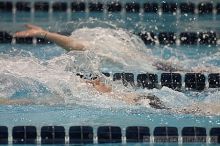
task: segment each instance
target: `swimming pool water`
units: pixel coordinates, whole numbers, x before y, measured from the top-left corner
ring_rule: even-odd
[[[33,125],[39,128],[46,125],[57,125],[64,126],[67,130],[70,126],[79,125],[88,125],[96,128],[100,126],[120,126],[123,130],[128,126],[149,126],[152,133],[154,127],[161,126],[173,126],[179,129],[189,126],[206,127],[207,131],[213,127],[220,127],[220,119],[219,115],[196,115],[192,114],[176,113],[165,110],[158,110],[147,107],[136,105],[129,105],[123,102],[106,98],[102,96],[97,96],[90,93],[81,95],[78,91],[74,93],[79,94],[84,98],[79,97],[75,98],[73,91],[74,84],[68,84],[72,75],[67,71],[62,77],[63,69],[60,73],[57,66],[62,65],[69,66],[67,60],[71,59],[63,49],[53,44],[34,45],[32,44],[0,44],[0,58],[2,62],[8,62],[8,66],[1,66],[1,76],[0,94],[3,98],[18,99],[35,99],[36,105],[0,105],[0,125],[8,126],[9,128],[20,125]],[[81,12],[70,13],[62,12],[47,13],[45,12],[38,13],[20,12],[14,14],[8,13],[0,13],[0,26],[1,30],[13,32],[23,29],[22,25],[26,23],[34,23],[56,32],[70,33],[75,30],[86,27],[91,28],[99,28],[100,31],[107,28],[117,29],[122,28],[132,33],[136,34],[143,31],[152,32],[157,34],[160,32],[174,32],[179,34],[181,32],[200,32],[213,31],[218,33],[219,29],[219,15],[176,14],[178,15],[168,14],[164,14],[160,15],[156,14],[131,13],[121,12],[123,13]],[[203,65],[212,65],[218,68],[220,67],[219,52],[219,46],[207,45],[164,45],[156,45],[146,45],[146,53],[151,53],[150,56],[182,62],[186,68],[196,64]],[[194,101],[215,103],[217,106],[220,102],[218,89],[208,90],[197,92],[191,91],[183,92],[174,91],[164,86],[162,89],[155,89],[151,90],[145,89],[138,90],[133,92],[154,93],[162,99],[166,101],[169,106],[177,108],[187,107],[188,104],[194,103]],[[52,80],[56,79],[56,75],[61,78],[60,82],[56,82],[55,87],[51,89],[50,83],[54,83]],[[44,66],[46,71],[52,71],[48,73],[40,73],[44,70]],[[58,71],[51,75],[51,80],[49,75],[54,70]],[[128,91],[132,93],[134,89],[129,88]],[[57,98],[62,95],[64,99]],[[133,73],[137,73],[136,67]],[[28,70],[23,72],[22,68]],[[87,89],[82,89],[81,93]],[[46,100],[45,104],[41,103]],[[111,72],[111,69],[106,70]],[[189,101],[182,101],[186,99]]]

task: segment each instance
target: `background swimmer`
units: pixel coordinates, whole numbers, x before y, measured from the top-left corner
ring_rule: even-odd
[[[172,108],[165,105],[159,98],[154,95],[141,95],[135,94],[125,93],[123,94],[118,94],[117,96],[127,103],[131,105],[141,105],[142,102],[148,102],[149,106],[152,108],[161,110],[165,110],[171,113],[187,114],[202,115],[212,116],[213,115],[220,115],[220,105],[218,105],[213,103],[209,104],[203,103],[196,103],[183,108]],[[30,104],[34,105],[38,104],[43,105],[50,105],[49,101],[48,103],[43,100],[39,101],[36,104],[36,101],[32,99],[8,99],[0,98],[0,106],[1,104],[8,105],[30,105]]]

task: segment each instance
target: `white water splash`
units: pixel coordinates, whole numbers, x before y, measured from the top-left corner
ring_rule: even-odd
[[[155,71],[155,67],[152,65],[156,59],[152,58],[150,49],[147,49],[145,45],[141,39],[135,35],[132,34],[121,29],[115,30],[117,29],[107,29],[109,28],[104,29],[99,27],[91,29],[87,28],[79,29],[72,33],[72,37],[75,37],[81,40],[85,40],[90,44],[89,47],[90,51],[87,53],[91,56],[91,60],[89,60],[95,64],[99,61],[97,65],[99,70],[106,69],[114,71],[138,71],[151,72]]]

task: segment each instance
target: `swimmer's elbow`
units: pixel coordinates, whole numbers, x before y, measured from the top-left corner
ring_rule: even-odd
[[[69,44],[65,44],[62,46],[65,50],[70,51],[74,50],[81,51],[85,51],[86,46],[82,43],[67,43]]]
[[[86,49],[87,47],[88,49],[88,43],[81,41],[76,41],[78,42],[72,41],[74,42],[70,42],[67,47],[67,50],[70,51],[74,50],[81,51],[85,51]]]
[[[68,52],[69,51],[75,50],[80,51],[85,51],[85,46],[82,44],[76,44],[78,45],[73,45],[69,46]]]

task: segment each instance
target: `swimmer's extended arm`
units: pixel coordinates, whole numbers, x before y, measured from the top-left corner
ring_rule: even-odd
[[[15,37],[36,37],[48,39],[50,41],[55,42],[55,43],[63,48],[68,51],[75,50],[84,51],[86,47],[85,44],[87,43],[78,40],[71,37],[66,36],[55,33],[49,32],[45,30],[40,27],[34,25],[28,24],[24,26],[26,26],[27,30],[15,33],[14,36]]]
[[[3,105],[1,104],[6,105],[23,105],[34,104],[34,101],[33,101],[29,99],[30,100],[26,99],[10,99],[0,98],[0,105]]]

